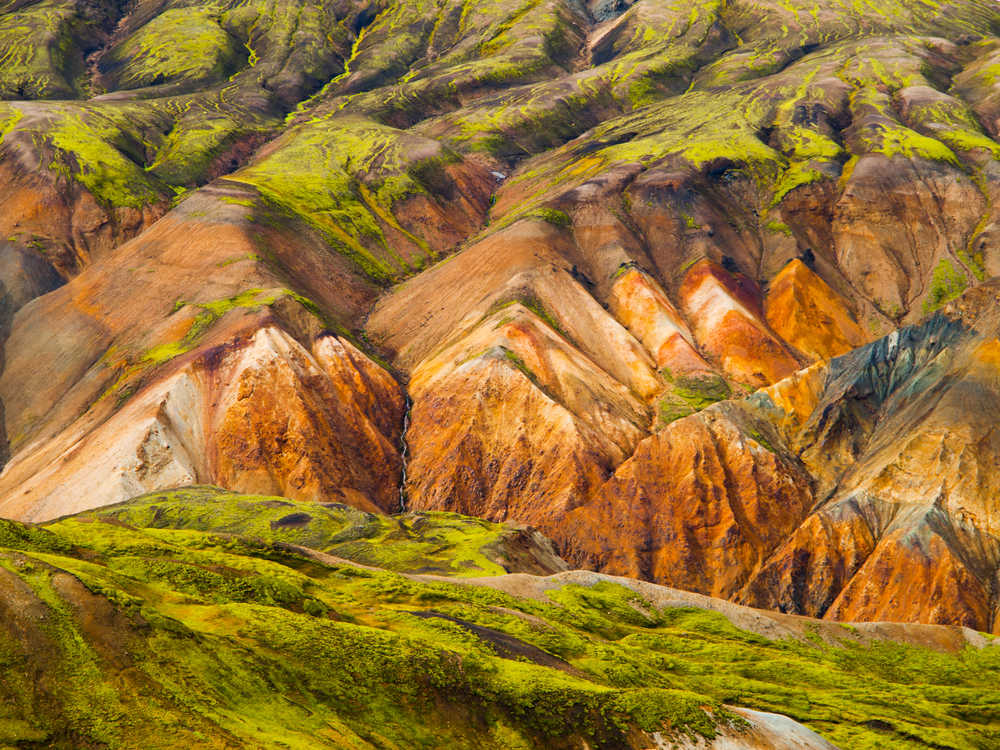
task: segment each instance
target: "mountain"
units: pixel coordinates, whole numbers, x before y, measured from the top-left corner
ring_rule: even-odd
[[[17,747],[420,748],[680,748],[822,750],[838,747],[994,747],[1000,735],[996,688],[1000,673],[1000,642],[956,626],[887,624],[850,626],[757,610],[661,586],[579,570],[546,576],[510,574],[494,562],[498,550],[511,550],[511,528],[432,512],[393,520],[338,505],[296,502],[277,497],[243,496],[205,487],[155,494],[40,526],[0,521],[0,742]],[[437,574],[421,573],[430,550]]]
[[[573,566],[587,582],[620,576],[814,620],[940,624],[1000,635],[1000,318],[1000,7],[992,0],[696,0],[359,1],[7,0],[0,8],[0,459],[0,517],[27,524],[88,515],[143,494],[206,484],[289,503],[304,530],[296,544],[389,570],[451,575],[455,566],[546,575]],[[9,697],[24,715],[52,716],[18,742],[64,741],[108,745],[119,719],[80,714],[76,725]],[[111,565],[81,532],[38,566],[70,565],[70,587],[87,565]],[[587,725],[588,741],[638,743],[644,719]],[[143,711],[196,733],[161,683]],[[263,534],[250,520],[262,511],[253,503],[232,512],[228,534]],[[573,723],[606,713],[589,683]],[[356,528],[360,547],[326,538],[338,523]],[[26,605],[66,608],[49,594],[20,590]],[[151,573],[109,588],[142,598]],[[734,704],[739,694],[690,683],[687,688]],[[988,747],[991,741],[940,737],[938,747]],[[423,523],[464,552],[420,540]],[[143,644],[169,637],[128,619]],[[240,612],[217,624],[238,643]],[[787,702],[758,700],[751,707],[789,714]],[[230,690],[206,685],[198,710]],[[410,540],[398,559],[386,544],[400,536]],[[250,742],[230,721],[204,720]],[[856,735],[819,725],[852,748]]]

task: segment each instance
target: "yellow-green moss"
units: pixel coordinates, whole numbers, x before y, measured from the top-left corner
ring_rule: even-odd
[[[12,630],[0,631],[0,736],[61,747],[132,747],[156,735],[165,747],[447,747],[462,748],[571,747],[585,741],[593,748],[621,747],[627,733],[659,731],[670,738],[715,736],[720,723],[738,724],[722,703],[785,713],[843,747],[905,750],[919,741],[957,748],[990,747],[1000,734],[995,685],[1000,677],[1000,652],[990,647],[951,653],[881,642],[861,647],[858,633],[841,628],[840,643],[806,637],[774,640],[738,629],[719,613],[689,608],[658,608],[628,587],[605,581],[586,586],[554,583],[540,600],[513,596],[491,588],[413,578],[300,552],[300,544],[337,552],[353,541],[371,540],[380,559],[406,570],[426,553],[437,568],[459,574],[470,551],[504,527],[445,514],[422,514],[393,521],[350,509],[194,488],[155,494],[36,528],[0,521],[0,568],[26,585],[28,607],[40,615],[29,643]]]
[[[963,272],[959,270],[949,258],[942,258],[935,267],[932,273],[929,292],[923,303],[923,310],[926,315],[962,294],[968,286],[968,280]]]
[[[183,80],[197,82],[223,79],[240,60],[239,50],[234,39],[219,25],[217,15],[207,8],[194,7],[176,8],[169,8],[156,16],[130,36],[109,51],[106,62],[114,65],[116,81],[119,87],[128,89]]]

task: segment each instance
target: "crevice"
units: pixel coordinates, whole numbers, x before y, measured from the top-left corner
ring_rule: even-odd
[[[103,58],[110,49],[124,38],[128,24],[139,5],[139,0],[125,0],[118,8],[118,17],[112,30],[97,48],[87,54],[84,61],[85,71],[85,94],[87,98],[92,98],[104,92],[99,80],[103,74],[100,69]]]

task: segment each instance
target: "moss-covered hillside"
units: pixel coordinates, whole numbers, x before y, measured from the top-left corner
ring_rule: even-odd
[[[843,748],[1000,748],[1000,648],[975,629],[1000,635],[1000,325],[1000,87],[1000,4],[978,0],[0,0],[0,516],[47,525],[0,524],[0,747],[646,748],[751,733],[747,710],[783,713]],[[821,619],[756,612],[654,583]],[[565,561],[647,582],[563,569]]]
[[[735,627],[722,614],[683,606],[664,606],[611,579],[536,578],[432,579],[361,566],[298,545],[346,553],[344,533],[377,542],[378,552],[364,556],[399,568],[399,560],[437,539],[437,554],[495,573],[475,549],[504,534],[500,527],[433,513],[420,518],[424,531],[409,538],[401,521],[375,521],[341,509],[308,506],[312,520],[295,529],[285,499],[236,496],[203,489],[168,493],[38,527],[2,521],[0,538],[0,745],[7,747],[430,748],[649,747],[653,731],[664,741],[739,731],[745,722],[723,704],[783,712],[845,748],[992,748],[1000,741],[1000,647],[990,645],[947,651],[877,640],[851,627],[797,620],[791,637],[773,639]]]

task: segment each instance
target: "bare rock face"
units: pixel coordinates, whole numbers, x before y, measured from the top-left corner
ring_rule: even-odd
[[[740,401],[726,401],[674,422],[645,440],[588,499],[557,520],[538,522],[572,564],[650,580],[762,607],[838,620],[948,622],[988,631],[997,628],[995,581],[1000,563],[992,466],[1000,453],[993,439],[997,405],[995,283],[975,290],[924,323],[799,372]],[[850,331],[851,318],[842,317],[843,328],[820,329]],[[828,306],[831,327],[838,308]]]
[[[933,269],[944,259],[950,259],[949,249],[966,245],[971,229],[975,227],[985,208],[982,194],[973,182],[955,166],[915,158],[895,167],[886,156],[869,154],[859,158],[834,209],[832,232],[837,261],[847,278],[881,310],[894,319],[902,318],[906,310],[913,310],[909,321],[919,319],[921,310],[915,303],[923,301],[927,291],[925,269]],[[876,213],[871,210],[873,201],[880,205]]]
[[[65,278],[74,275],[94,258],[107,254],[116,246],[138,235],[166,211],[165,197],[147,206],[102,206],[91,193],[74,186],[69,188],[53,176],[38,169],[36,159],[52,158],[51,151],[43,156],[27,153],[28,145],[8,136],[0,146],[0,180],[6,187],[0,198],[0,235],[27,248],[44,249],[46,257]]]
[[[574,511],[565,522],[546,529],[573,563],[586,567],[598,566],[610,573],[642,578],[723,597],[732,597],[776,546],[799,525],[813,503],[809,475],[793,461],[774,452],[767,437],[734,422],[727,414],[712,409],[675,422],[654,436],[647,438],[586,505]]]
[[[812,360],[825,360],[845,353],[866,343],[867,338],[844,300],[799,259],[793,259],[771,281],[765,300],[765,317],[768,324],[778,335],[798,352]]]
[[[767,326],[760,306],[761,292],[749,279],[732,276],[721,267],[706,261],[701,261],[687,273],[679,292],[687,315],[694,323],[695,336],[703,350],[719,362],[723,373],[734,380],[758,386],[769,385],[799,369],[800,364]]]
[[[592,492],[611,469],[630,454],[643,433],[649,418],[646,406],[624,387],[563,341],[561,335],[520,302],[501,308],[453,345],[415,369],[409,386],[413,403],[407,440],[412,458],[408,465],[406,490],[410,507],[456,511],[497,520],[515,519],[544,527],[557,521]],[[594,409],[595,396],[602,406]]]
[[[813,731],[784,715],[741,708],[733,708],[734,712],[748,724],[746,726],[733,730],[723,729],[716,738],[706,743],[685,742],[681,747],[692,748],[702,747],[713,750],[837,750],[835,746]]]
[[[697,350],[693,335],[679,311],[674,307],[666,293],[654,279],[637,268],[626,267],[613,286],[610,297],[610,310],[642,343],[645,348],[653,355],[658,368],[668,368],[671,372],[681,375],[694,375],[712,372],[712,368]]]
[[[301,500],[328,501],[339,500],[366,510],[399,511],[399,482],[401,474],[399,447],[404,397],[393,378],[346,341],[325,335],[314,342],[315,356],[279,329],[265,328],[256,332],[248,344],[233,355],[223,356],[209,377],[216,384],[213,395],[212,440],[205,448],[212,459],[212,482],[237,490],[261,494],[278,494]],[[382,432],[377,421],[379,415],[386,430]],[[364,409],[365,402],[376,408]]]

